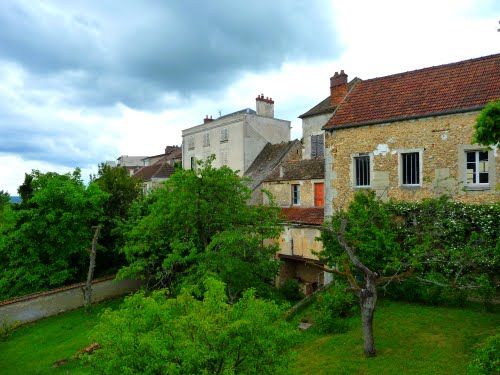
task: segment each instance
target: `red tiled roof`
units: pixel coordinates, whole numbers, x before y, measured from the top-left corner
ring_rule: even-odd
[[[494,55],[443,65],[367,80],[359,82],[348,95],[325,126],[324,129],[332,129],[343,126],[364,125],[437,115],[442,114],[476,110],[480,108],[490,101],[500,98],[500,54]]]
[[[306,224],[315,225],[322,225],[324,220],[324,208],[314,207],[307,208],[297,207],[289,207],[287,208],[282,208],[282,213],[285,220],[292,223]]]

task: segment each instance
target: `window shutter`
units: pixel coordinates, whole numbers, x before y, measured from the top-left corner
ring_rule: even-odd
[[[318,139],[317,144],[317,156],[323,157],[324,155],[324,140],[323,135],[318,135],[317,138]]]
[[[312,135],[311,138],[311,157],[314,158],[317,156],[317,137],[316,135]]]

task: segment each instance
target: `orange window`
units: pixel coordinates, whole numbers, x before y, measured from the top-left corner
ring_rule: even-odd
[[[324,183],[315,183],[314,186],[314,206],[319,207],[323,207],[324,205]]]

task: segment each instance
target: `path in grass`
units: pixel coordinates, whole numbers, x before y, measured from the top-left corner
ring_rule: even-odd
[[[66,358],[70,358],[80,349],[89,344],[88,334],[90,329],[94,326],[97,316],[105,307],[115,308],[121,303],[122,299],[117,299],[94,305],[91,315],[85,314],[84,310],[80,309],[25,325],[19,328],[5,341],[0,341],[0,374],[80,374],[89,373],[83,368],[79,368],[79,362],[73,362],[58,368],[52,368],[54,362]]]
[[[422,306],[395,302],[383,301],[376,311],[374,329],[376,344],[379,355],[375,358],[365,359],[362,354],[362,337],[359,317],[352,318],[351,323],[353,328],[345,334],[331,335],[322,335],[311,332],[305,333],[305,341],[297,350],[298,354],[296,374],[465,374],[471,351],[477,343],[495,332],[500,325],[500,315],[471,310]]]

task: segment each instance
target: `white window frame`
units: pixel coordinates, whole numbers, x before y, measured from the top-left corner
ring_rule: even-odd
[[[301,201],[300,192],[300,184],[291,184],[291,198],[292,204],[293,206],[297,206],[300,205]],[[295,187],[297,191],[295,193]]]
[[[356,154],[351,154],[351,168],[352,182],[352,186],[356,189],[368,189],[372,188],[373,174],[373,153],[354,153]],[[369,184],[367,185],[357,185],[356,174],[356,159],[361,157],[368,157],[369,163]]]
[[[398,158],[398,169],[399,187],[408,188],[417,188],[423,186],[423,154],[424,148],[420,148],[418,149],[405,149],[397,150]],[[410,153],[418,153],[419,157],[419,184],[403,184],[403,154],[408,154]]]
[[[495,166],[492,160],[492,153],[490,150],[483,148],[470,146],[463,149],[463,164],[462,169],[464,188],[473,190],[475,189],[481,190],[490,189],[492,181],[494,177],[494,170]],[[475,161],[477,169],[477,181],[479,181],[479,152],[486,152],[488,157],[487,163],[488,167],[488,182],[484,183],[477,182],[475,183],[467,183],[467,153],[474,152],[476,156]]]

